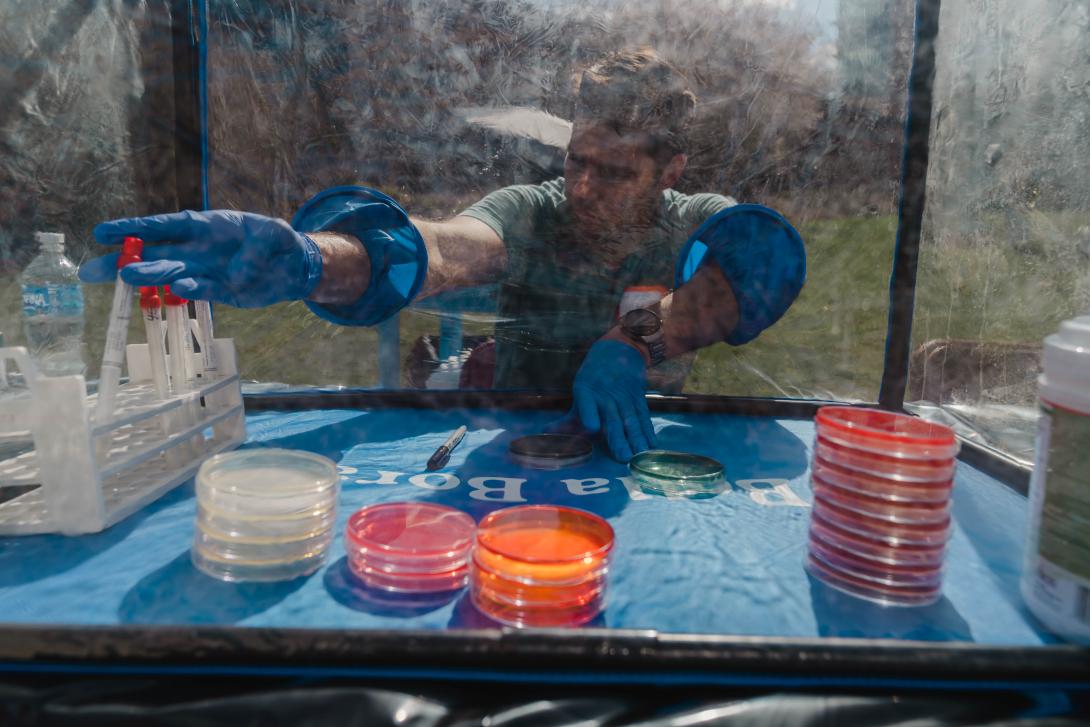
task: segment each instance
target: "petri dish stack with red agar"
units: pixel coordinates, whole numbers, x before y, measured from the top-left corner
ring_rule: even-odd
[[[604,607],[606,596],[606,579],[614,537],[613,530],[605,520],[589,512],[560,506],[534,505],[512,507],[491,513],[479,523],[471,565],[470,593],[473,604],[484,614],[504,624],[520,627],[560,627],[581,625],[593,619]]]
[[[364,507],[351,516],[346,527],[345,544],[350,571],[368,587],[395,593],[418,594],[447,592],[463,588],[468,580],[468,561],[474,540],[475,522],[469,515],[449,507],[429,503],[399,502]]]
[[[914,606],[933,604],[941,595],[943,562],[951,527],[950,501],[959,444],[951,428],[909,416],[873,409],[846,407],[821,407],[816,417],[816,436],[810,472],[814,499],[809,532],[808,569],[816,578],[839,590],[883,605]]]

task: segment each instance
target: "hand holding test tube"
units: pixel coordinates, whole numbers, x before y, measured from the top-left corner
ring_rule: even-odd
[[[133,301],[134,290],[132,286],[122,280],[120,271],[125,265],[141,261],[143,242],[139,237],[125,237],[123,243],[122,250],[117,260],[117,274],[115,288],[101,368],[95,418],[96,424],[103,424],[113,416],[116,395],[120,380],[121,368],[125,353],[125,346]]]

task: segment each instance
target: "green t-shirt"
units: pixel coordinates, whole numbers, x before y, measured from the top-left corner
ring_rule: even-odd
[[[515,185],[495,191],[461,213],[489,225],[505,243],[508,265],[499,283],[495,386],[501,388],[568,389],[589,347],[615,324],[618,307],[624,290],[636,286],[658,286],[672,290],[677,258],[685,241],[705,219],[736,202],[718,194],[687,195],[665,189],[657,224],[647,231],[646,240],[637,253],[628,256],[615,274],[605,270],[583,251],[573,233],[563,177],[538,185]]]

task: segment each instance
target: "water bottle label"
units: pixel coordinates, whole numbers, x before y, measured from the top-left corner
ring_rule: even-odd
[[[51,316],[74,317],[83,315],[84,305],[82,288],[77,285],[34,285],[22,287],[22,294],[23,312],[25,317],[44,316]]]

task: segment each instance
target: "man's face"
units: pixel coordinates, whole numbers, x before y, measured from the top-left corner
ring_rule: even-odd
[[[591,240],[621,243],[653,223],[663,188],[659,166],[647,151],[646,136],[640,133],[622,135],[609,127],[588,122],[575,122],[565,161],[566,194],[570,204],[574,223],[580,235]],[[607,250],[600,250],[608,258],[615,257]]]

